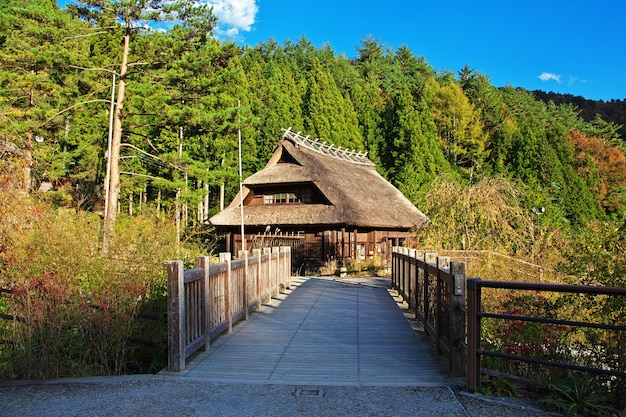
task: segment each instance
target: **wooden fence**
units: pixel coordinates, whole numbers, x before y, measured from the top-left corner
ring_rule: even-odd
[[[393,247],[392,252],[392,286],[415,313],[416,317],[423,323],[425,331],[433,337],[439,350],[448,356],[450,365],[449,371],[451,376],[464,376],[466,371],[466,356],[465,333],[466,324],[465,291],[465,264],[461,262],[451,262],[449,257],[443,256],[438,256],[433,252],[427,252],[401,247]]]
[[[473,278],[467,281],[467,290],[468,331],[467,340],[468,362],[467,388],[469,392],[474,392],[480,387],[481,365],[481,357],[488,356],[558,368],[612,376],[626,381],[626,363],[623,358],[618,358],[619,366],[613,369],[605,361],[600,367],[582,366],[570,362],[538,359],[520,354],[516,355],[481,349],[482,332],[481,327],[481,321],[486,318],[505,321],[510,323],[514,322],[537,323],[555,325],[579,330],[584,329],[601,329],[617,333],[626,331],[626,323],[603,323],[593,322],[597,317],[585,320],[575,321],[545,317],[529,316],[530,313],[522,311],[514,315],[483,311],[481,306],[483,297],[483,289],[501,289],[513,291],[531,291],[536,293],[543,292],[574,294],[583,294],[589,297],[614,297],[617,305],[623,305],[626,300],[626,288],[608,287],[585,285],[550,284],[540,283],[490,281],[485,281]]]
[[[185,360],[199,350],[208,350],[211,340],[226,331],[230,332],[234,323],[240,320],[248,318],[249,313],[278,294],[282,288],[290,288],[291,266],[291,251],[289,247],[254,249],[252,257],[246,251],[240,252],[238,260],[231,260],[230,253],[220,253],[220,263],[209,265],[209,257],[197,257],[195,263],[195,268],[185,271],[182,261],[168,261],[168,299],[167,303],[168,319],[168,371],[181,371],[185,369]]]
[[[415,313],[417,319],[423,322],[425,331],[436,340],[438,349],[449,356],[451,376],[467,376],[467,388],[471,393],[480,388],[481,358],[488,356],[543,366],[601,374],[626,380],[623,358],[617,367],[611,369],[606,363],[599,367],[583,366],[571,362],[548,360],[481,349],[481,321],[484,319],[547,324],[578,329],[601,329],[618,333],[626,331],[625,323],[603,323],[558,319],[550,317],[538,317],[522,309],[514,315],[500,312],[488,312],[481,309],[482,289],[499,289],[514,292],[552,292],[569,294],[583,294],[589,297],[614,297],[617,305],[623,305],[622,300],[626,300],[626,288],[521,282],[487,281],[474,278],[466,279],[464,262],[451,262],[449,257],[402,247],[394,247],[392,262],[392,286]],[[626,340],[623,336],[616,335],[617,340]]]

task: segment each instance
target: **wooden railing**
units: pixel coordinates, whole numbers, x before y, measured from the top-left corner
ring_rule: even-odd
[[[438,349],[448,357],[450,365],[449,372],[451,376],[464,376],[466,371],[465,325],[466,320],[465,297],[465,264],[461,262],[451,262],[449,257],[438,256],[433,252],[427,252],[401,247],[394,247],[392,251],[392,286],[415,313],[416,318],[423,323],[425,331],[433,337],[436,342]]]
[[[289,288],[291,273],[291,252],[289,247],[254,249],[253,256],[249,256],[247,251],[239,253],[239,260],[231,260],[230,253],[220,253],[220,264],[209,265],[209,257],[197,257],[195,263],[195,269],[184,271],[183,261],[170,261],[167,266],[168,274],[168,371],[181,371],[185,369],[185,361],[196,351],[209,349],[210,341],[225,331],[231,332],[234,322],[248,318],[249,313],[278,294],[282,288]]]
[[[626,379],[623,359],[614,370],[606,364],[598,367],[584,366],[564,361],[547,360],[489,350],[481,348],[481,323],[483,319],[517,322],[531,322],[580,329],[599,329],[620,333],[626,332],[626,325],[622,323],[602,323],[578,320],[567,320],[548,317],[538,317],[522,309],[514,315],[495,311],[482,311],[483,289],[496,289],[529,293],[552,292],[569,294],[583,294],[589,297],[617,297],[616,305],[622,305],[626,298],[626,288],[519,282],[489,281],[465,278],[465,263],[450,261],[450,257],[438,256],[434,253],[399,247],[393,247],[392,286],[415,313],[416,319],[422,321],[425,331],[435,339],[439,350],[449,355],[451,376],[462,376],[466,374],[468,391],[473,392],[480,387],[481,367],[481,358],[487,356],[557,368],[601,374],[616,378]]]
[[[621,362],[622,369],[611,369],[607,363],[603,363],[601,367],[582,366],[564,361],[544,360],[524,356],[486,350],[481,349],[481,322],[483,318],[502,320],[509,322],[530,322],[554,325],[579,329],[600,329],[616,332],[626,332],[626,325],[618,323],[601,323],[582,320],[578,321],[532,316],[527,312],[521,311],[515,315],[492,312],[482,311],[481,305],[483,289],[503,289],[513,291],[525,291],[576,294],[584,294],[589,297],[616,297],[619,302],[615,305],[623,305],[626,301],[626,288],[607,287],[584,285],[575,285],[496,281],[485,281],[478,279],[468,279],[467,284],[467,291],[468,332],[467,339],[468,363],[467,387],[469,392],[473,392],[480,387],[481,365],[481,357],[486,356],[497,357],[510,360],[536,364],[547,367],[552,367],[608,375],[626,380],[626,375],[623,358]]]

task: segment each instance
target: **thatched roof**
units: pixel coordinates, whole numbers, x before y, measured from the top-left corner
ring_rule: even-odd
[[[258,190],[269,186],[278,187],[294,185],[313,184],[327,200],[327,204],[282,204],[244,206],[244,225],[249,226],[324,226],[379,230],[407,230],[423,226],[428,222],[428,218],[421,212],[398,190],[378,174],[373,163],[366,158],[366,154],[336,147],[304,136],[287,129],[265,168],[244,180],[243,187],[244,199],[253,190]],[[209,219],[214,226],[233,227],[240,225],[240,199],[238,195],[225,210]]]

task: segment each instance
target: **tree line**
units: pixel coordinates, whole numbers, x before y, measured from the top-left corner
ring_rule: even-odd
[[[499,177],[520,184],[523,193],[515,196],[526,210],[541,209],[543,224],[559,229],[579,228],[591,221],[620,220],[626,208],[626,164],[620,125],[597,116],[585,120],[576,104],[540,100],[531,92],[511,86],[495,88],[487,75],[467,65],[456,72],[436,69],[405,46],[393,50],[371,36],[361,40],[354,59],[336,54],[330,46],[316,47],[304,36],[280,44],[272,38],[251,47],[218,40],[211,34],[217,20],[209,9],[190,0],[154,1],[149,9],[142,1],[77,0],[61,10],[53,0],[7,0],[0,7],[0,150],[3,164],[10,162],[24,173],[10,178],[25,189],[35,189],[45,181],[69,191],[73,204],[84,210],[107,211],[108,227],[114,226],[116,212],[151,203],[164,212],[175,212],[183,227],[199,227],[238,191],[238,131],[243,139],[243,177],[263,168],[282,134],[281,129],[288,127],[336,145],[366,151],[382,175],[419,206],[427,199],[429,190],[443,178],[468,186]]]
[[[618,130],[622,138],[626,137],[626,99],[596,100],[587,99],[581,96],[576,96],[569,94],[562,94],[538,90],[534,90],[533,93],[536,98],[547,103],[551,101],[557,104],[571,104],[575,106],[579,109],[581,117],[586,121],[592,121],[598,115],[605,121],[614,123],[621,126]]]

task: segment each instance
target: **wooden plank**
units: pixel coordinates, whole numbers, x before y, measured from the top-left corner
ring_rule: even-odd
[[[192,359],[183,377],[221,382],[250,382],[283,384],[382,385],[444,385],[450,383],[440,362],[433,341],[414,331],[388,290],[389,282],[378,278],[347,279],[343,281],[320,278],[293,277],[291,294],[282,294],[269,305],[263,306],[258,314],[252,314],[249,321],[240,322],[231,333],[223,335],[214,340],[211,350]]]
[[[202,289],[201,309],[202,319],[201,325],[204,342],[203,350],[208,350],[210,346],[210,338],[209,333],[211,321],[211,315],[210,306],[211,300],[210,281],[209,256],[200,256],[195,258],[195,266],[203,270]]]

